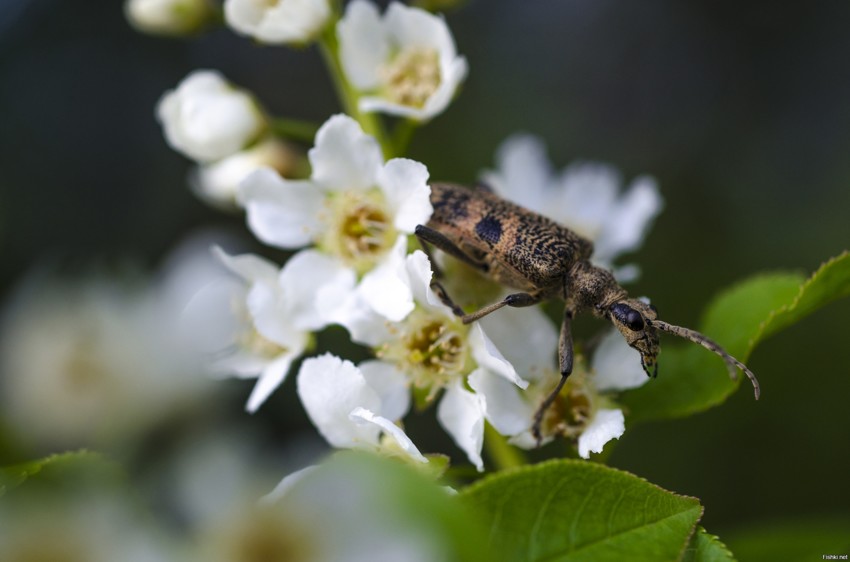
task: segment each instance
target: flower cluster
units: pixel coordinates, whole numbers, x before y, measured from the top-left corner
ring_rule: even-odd
[[[287,0],[271,3],[252,0],[227,0],[224,5],[225,22],[237,32],[265,44],[305,45],[318,41],[348,114],[333,115],[317,129],[304,162],[278,137],[285,132],[248,92],[232,87],[215,71],[196,71],[162,99],[156,111],[169,145],[198,163],[192,184],[202,199],[243,209],[250,232],[262,243],[293,253],[283,266],[254,254],[230,255],[217,247],[212,251],[225,268],[192,297],[184,312],[185,326],[208,357],[212,373],[258,379],[245,407],[255,413],[297,365],[296,391],[311,421],[333,447],[372,450],[420,464],[430,463],[402,429],[410,408],[436,406],[437,420],[478,471],[484,468],[482,452],[487,424],[521,448],[535,445],[530,431],[536,409],[560,378],[554,364],[557,342],[556,328],[539,307],[498,312],[477,323],[465,324],[433,289],[437,267],[416,243],[414,228],[427,223],[432,213],[428,169],[422,163],[402,157],[410,131],[447,110],[467,74],[467,60],[458,54],[451,32],[442,17],[393,1],[383,14],[370,0],[352,0],[340,18],[327,0]],[[610,267],[620,254],[636,249],[662,204],[653,180],[640,177],[621,197],[618,176],[611,167],[593,164],[574,165],[558,176],[552,172],[539,139],[515,136],[498,151],[497,170],[484,173],[484,180],[503,196],[561,222],[595,243],[594,261]],[[624,416],[611,392],[644,382],[639,358],[620,338],[604,337],[588,362],[578,355],[575,372],[543,421],[544,440],[561,435],[576,443],[584,459],[624,432]],[[439,264],[450,292],[464,306],[484,305],[484,294],[499,298],[504,290],[474,276],[449,258]],[[332,325],[344,326],[352,342],[371,350],[372,358],[356,365],[331,349],[316,349],[314,334]],[[380,114],[390,116],[397,129],[390,135]],[[636,276],[635,266],[617,269],[621,277]]]

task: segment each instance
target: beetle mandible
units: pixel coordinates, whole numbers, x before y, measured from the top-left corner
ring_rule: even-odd
[[[441,274],[432,258],[435,275],[430,286],[466,325],[505,306],[526,307],[559,296],[565,303],[558,350],[561,379],[535,413],[532,432],[540,444],[540,426],[544,413],[556,398],[573,369],[572,321],[575,315],[587,311],[612,323],[630,346],[640,353],[642,367],[648,376],[657,377],[660,331],[672,334],[698,344],[720,356],[726,364],[732,378],[736,378],[738,368],[745,373],[753,385],[756,400],[760,393],[759,382],[752,372],[715,342],[698,332],[659,320],[655,306],[629,297],[610,271],[591,264],[592,243],[556,222],[497,196],[487,186],[479,185],[472,189],[453,184],[435,183],[431,185],[431,201],[434,211],[427,225],[417,225],[415,233],[426,252],[433,246],[471,266],[494,281],[519,291],[508,295],[502,300],[467,314],[453,301],[439,281]]]

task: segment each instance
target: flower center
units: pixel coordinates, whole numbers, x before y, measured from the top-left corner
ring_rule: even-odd
[[[387,64],[380,69],[380,77],[384,85],[384,94],[392,101],[399,104],[419,108],[423,107],[432,94],[437,90],[441,82],[441,78],[438,53],[435,49],[417,48],[412,48],[400,52]]]
[[[564,388],[544,416],[542,427],[542,432],[547,435],[562,435],[569,438],[577,438],[584,430],[594,413],[594,399],[593,392],[585,381],[586,377],[579,373],[575,373],[567,382]]]
[[[329,202],[331,209],[331,224],[323,241],[323,247],[361,274],[373,268],[392,246],[397,236],[392,220],[392,215],[388,209],[383,195],[378,189],[366,191],[353,191],[344,192],[332,197]]]
[[[397,364],[401,370],[411,376],[413,384],[417,387],[430,390],[429,398],[433,397],[439,389],[446,385],[451,379],[466,374],[469,370],[470,352],[467,340],[468,329],[457,321],[444,317],[430,314],[416,309],[406,320],[392,328],[398,332],[391,342],[378,351],[378,356]]]

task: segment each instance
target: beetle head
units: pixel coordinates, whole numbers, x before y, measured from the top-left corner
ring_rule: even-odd
[[[659,352],[659,338],[658,333],[652,323],[657,317],[657,312],[654,306],[636,299],[627,299],[612,304],[608,309],[608,315],[612,323],[622,335],[629,346],[637,350],[641,355],[641,364],[647,375],[653,377],[657,376],[657,356]]]

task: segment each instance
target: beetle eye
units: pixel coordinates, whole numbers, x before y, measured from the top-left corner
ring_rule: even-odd
[[[628,328],[634,331],[640,330],[644,328],[644,321],[642,316],[637,311],[632,309],[626,314],[625,323]]]

